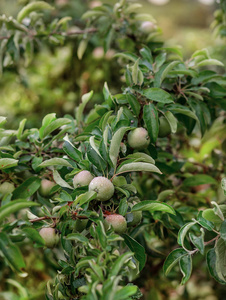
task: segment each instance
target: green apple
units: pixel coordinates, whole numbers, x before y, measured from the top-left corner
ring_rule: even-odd
[[[45,242],[45,246],[49,248],[53,248],[54,247],[58,244],[59,240],[59,234],[57,234],[55,229],[50,227],[43,227],[39,232],[39,233]]]
[[[142,127],[139,127],[134,130],[130,131],[128,135],[128,143],[130,147],[137,150],[141,150],[147,148],[150,142],[149,136],[147,131],[146,129]]]
[[[41,181],[41,185],[39,189],[39,191],[41,195],[41,196],[45,197],[49,196],[50,192],[53,187],[54,185],[55,187],[55,183],[51,181],[46,179],[42,179]]]
[[[81,232],[85,229],[88,222],[88,219],[77,219],[75,222],[74,230],[78,232]]]
[[[89,184],[92,180],[94,178],[90,172],[86,170],[80,172],[74,176],[73,181],[74,188],[81,187],[81,186],[85,186],[89,185]]]
[[[0,186],[0,195],[1,193],[3,197],[4,196],[7,194],[12,193],[15,189],[14,184],[9,182],[3,182]]]
[[[102,201],[106,201],[110,199],[113,196],[114,192],[114,186],[110,180],[105,177],[99,176],[97,177],[96,177],[90,182],[89,187],[89,191],[93,191],[97,193],[96,200]]]
[[[164,137],[168,136],[171,132],[171,128],[169,123],[166,118],[162,116],[162,117],[159,118],[159,123],[160,121],[159,128],[159,132],[158,136],[162,138],[163,137]]]
[[[127,223],[125,218],[121,215],[117,214],[112,214],[114,215],[108,215],[105,219],[105,223],[107,226],[105,227],[109,227],[111,225],[113,228],[115,233],[121,234],[125,233],[125,232],[127,228]]]
[[[127,223],[129,227],[130,226],[134,226],[137,225],[141,222],[142,216],[142,211],[133,211],[135,212],[130,212],[127,216],[131,215],[133,216],[133,220],[132,221]]]

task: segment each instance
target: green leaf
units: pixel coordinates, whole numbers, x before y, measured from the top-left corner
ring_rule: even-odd
[[[47,125],[43,131],[42,138],[42,139],[49,135],[51,133],[55,130],[64,125],[71,123],[71,120],[67,118],[60,118],[58,119],[57,119],[53,121],[48,125]]]
[[[137,287],[135,286],[126,286],[116,292],[114,298],[114,300],[125,300],[132,299],[129,297],[137,293]]]
[[[183,248],[179,248],[174,250],[173,250],[167,257],[165,261],[163,266],[163,270],[166,276],[167,275],[168,275],[172,268],[179,262],[181,258],[187,255],[187,253]]]
[[[130,159],[130,158],[132,159],[136,159],[136,161],[140,161],[149,163],[154,164],[155,164],[155,160],[150,156],[144,153],[140,152],[136,152],[134,153],[129,155],[125,158]]]
[[[0,161],[0,169],[3,169],[1,170],[13,167],[18,165],[18,160],[10,158],[1,158]]]
[[[53,10],[54,8],[49,4],[43,1],[38,1],[30,3],[28,5],[24,6],[18,14],[17,17],[17,21],[21,23],[24,18],[28,16],[31,12],[43,10]]]
[[[128,199],[124,198],[120,200],[119,209],[119,214],[123,216],[125,216],[126,212],[127,212],[128,206],[127,200]]]
[[[23,277],[27,276],[27,275],[24,271],[24,269],[26,266],[22,255],[19,248],[14,244],[11,242],[6,233],[2,232],[0,234],[0,249],[4,256],[6,260],[12,268],[13,269],[17,271]]]
[[[54,180],[59,186],[64,187],[70,189],[74,189],[74,187],[72,187],[62,178],[57,170],[54,170],[53,172],[53,176]]]
[[[223,238],[219,238],[217,241],[215,248],[216,258],[216,272],[219,278],[226,283],[226,258],[225,260],[226,254],[226,242]]]
[[[159,128],[158,112],[155,107],[154,104],[150,103],[146,105],[145,105],[143,109],[143,117],[151,142],[154,143],[156,142],[158,136]]]
[[[136,204],[132,207],[132,211],[144,211],[146,210],[151,212],[160,211],[168,213],[175,215],[177,215],[176,214],[173,208],[167,204],[165,203],[161,203],[157,201],[151,200],[145,200]]]
[[[96,192],[92,191],[89,191],[80,195],[74,200],[73,204],[74,208],[78,203],[80,206],[96,198],[96,194],[97,196]]]
[[[109,150],[109,155],[114,167],[116,167],[117,163],[118,155],[119,155],[120,145],[124,135],[130,128],[131,127],[120,127],[115,133],[112,138]]]
[[[173,103],[173,100],[172,95],[160,88],[155,87],[153,88],[149,88],[140,92],[140,93],[148,99],[154,101],[166,104],[167,103]]]
[[[187,256],[182,256],[179,261],[179,263],[180,269],[183,275],[183,277],[181,283],[181,284],[185,284],[189,279],[191,275],[192,269],[192,260],[191,255],[185,255]]]
[[[211,275],[216,281],[222,284],[225,284],[226,282],[219,277],[217,272],[216,269],[216,254],[215,249],[210,249],[207,253],[206,259],[208,268]]]
[[[132,68],[132,76],[133,82],[136,86],[138,83],[138,78],[139,64],[139,58],[138,58]]]
[[[98,240],[100,244],[103,249],[106,249],[107,243],[107,238],[105,230],[103,223],[104,222],[102,222],[98,220],[97,222],[96,231]]]
[[[130,236],[126,234],[123,234],[123,237],[126,244],[131,251],[133,251],[134,255],[134,257],[138,260],[139,264],[139,271],[140,271],[144,268],[146,261],[146,255],[144,247],[140,244],[134,239]]]
[[[184,250],[189,251],[188,248],[187,250],[184,244],[184,240],[186,236],[186,235],[192,226],[198,222],[194,221],[192,222],[190,222],[186,224],[179,230],[178,235],[178,244],[184,248]]]
[[[19,186],[13,191],[13,194],[12,199],[25,199],[29,197],[35,193],[39,188],[41,184],[41,179],[38,177],[31,177],[26,180]]]
[[[77,162],[80,162],[82,159],[82,153],[77,149],[76,149],[69,139],[67,134],[64,138],[64,140],[63,149],[68,156],[73,159]]]
[[[164,114],[167,120],[168,121],[171,128],[171,132],[174,133],[176,133],[177,129],[177,123],[178,123],[176,118],[174,116],[170,111],[168,111]]]
[[[70,240],[74,240],[78,241],[82,243],[89,243],[89,239],[84,236],[84,235],[77,233],[70,233],[72,234],[68,234],[66,237],[66,239]]]
[[[215,214],[213,209],[209,208],[210,209],[205,209],[202,213],[202,217],[211,222],[218,224],[222,223],[222,222],[221,218],[217,215]]]
[[[22,135],[25,125],[25,124],[27,120],[28,119],[24,119],[20,122],[19,127],[17,133],[17,139],[20,140],[21,140]]]
[[[162,66],[159,71],[155,74],[154,85],[154,87],[158,88],[162,85],[161,84],[171,70],[176,66],[182,62],[179,61],[175,61],[171,62]]]
[[[221,225],[220,229],[220,233],[221,237],[225,242],[226,240],[226,221],[225,219]]]
[[[168,107],[170,111],[174,112],[175,113],[183,114],[189,117],[195,119],[199,124],[199,120],[193,111],[189,110],[188,108],[178,104],[174,104],[176,105],[172,105]]]
[[[27,201],[23,199],[18,199],[20,200],[15,200],[10,202],[7,204],[3,205],[0,209],[0,222],[4,220],[5,218],[11,214],[12,214],[22,209],[34,206],[39,206],[39,204],[31,201]]]
[[[6,117],[0,116],[0,127],[1,127],[7,122],[7,118]]]
[[[45,241],[44,240],[40,235],[36,229],[29,227],[23,227],[22,230],[26,235],[29,239],[43,246],[45,245]]]
[[[132,258],[133,254],[132,252],[129,252],[125,253],[119,256],[116,260],[112,265],[111,270],[109,270],[109,276],[117,276],[123,267],[123,266],[126,262],[127,261]]]
[[[47,160],[41,163],[41,164],[38,166],[43,168],[45,167],[57,165],[55,166],[63,166],[73,168],[71,164],[66,160],[62,158],[53,158],[48,160]]]
[[[224,64],[220,61],[216,59],[207,59],[203,60],[196,64],[196,67],[206,66],[211,65],[224,66]]]
[[[139,116],[141,106],[139,102],[135,96],[131,94],[126,94],[127,100],[132,109],[133,113],[137,116]]]
[[[194,175],[185,179],[183,182],[183,185],[187,187],[191,187],[200,185],[205,184],[218,184],[218,183],[215,179],[208,175],[201,174],[199,175]]]
[[[82,39],[79,44],[77,50],[77,55],[79,60],[81,60],[83,56],[88,45],[88,40],[86,39]]]
[[[90,92],[83,95],[82,97],[82,101],[76,110],[76,116],[77,124],[79,125],[83,118],[83,112],[87,103],[89,102],[93,95],[93,91],[90,91]]]
[[[160,170],[154,165],[149,163],[137,162],[133,162],[131,163],[125,164],[118,168],[117,170],[117,174],[119,174],[127,172],[138,172],[136,171],[143,172],[153,172],[157,173],[162,174]]]
[[[199,236],[194,235],[196,234],[190,233],[189,232],[189,237],[194,246],[199,250],[202,255],[204,255],[204,251],[205,247],[204,242],[204,233],[205,233],[202,227],[200,230],[201,231],[201,235]]]

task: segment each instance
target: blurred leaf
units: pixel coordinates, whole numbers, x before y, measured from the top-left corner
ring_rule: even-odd
[[[173,100],[172,95],[160,88],[155,87],[153,88],[149,88],[142,91],[141,94],[147,98],[147,99],[158,102],[163,103],[173,103]]]
[[[13,194],[12,199],[24,199],[28,198],[36,192],[39,188],[41,184],[41,179],[38,177],[31,177],[26,180],[19,186],[13,191]]]
[[[215,179],[208,175],[205,175],[202,174],[198,175],[194,175],[185,179],[183,182],[183,185],[187,187],[198,186],[198,185],[207,184],[218,184],[218,183]]]
[[[28,16],[31,12],[43,10],[50,10],[54,9],[51,5],[43,1],[37,1],[28,4],[22,8],[20,12],[19,12],[17,16],[17,20],[18,22],[22,22],[23,19]]]

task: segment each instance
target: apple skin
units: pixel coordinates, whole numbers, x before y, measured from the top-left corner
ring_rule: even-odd
[[[84,170],[80,172],[74,176],[73,180],[73,184],[74,188],[81,187],[81,186],[85,186],[89,185],[89,184],[92,180],[94,178],[90,172],[86,170]]]
[[[45,246],[49,248],[53,248],[58,244],[59,240],[59,236],[56,232],[54,228],[48,227],[43,227],[39,232],[39,233],[44,240],[45,242]]]
[[[3,182],[0,186],[0,194],[1,192],[2,196],[6,196],[4,195],[11,193],[15,190],[14,184],[9,182]]]
[[[145,21],[141,23],[140,29],[143,33],[148,34],[152,32],[157,28],[156,24],[150,21]]]
[[[162,138],[168,136],[171,132],[171,128],[169,124],[169,123],[165,117],[160,117],[159,120],[160,124],[159,125],[159,132],[158,136]]]
[[[75,222],[74,230],[80,233],[81,232],[85,229],[88,222],[88,219],[77,219]]]
[[[130,131],[128,135],[128,143],[130,147],[136,150],[141,150],[147,148],[150,142],[150,139],[148,133],[146,129],[142,127],[139,127],[134,130]]]
[[[130,221],[128,224],[129,227],[137,225],[141,222],[142,218],[142,211],[136,211],[129,213],[133,215],[133,219],[131,223]]]
[[[110,180],[105,177],[99,176],[97,177],[96,177],[90,182],[89,187],[89,191],[93,191],[97,193],[96,200],[101,201],[106,201],[110,199],[113,196],[114,192],[114,186]]]
[[[50,192],[53,187],[54,185],[55,187],[55,183],[51,181],[46,179],[42,179],[40,188],[39,189],[40,195],[44,197],[45,197],[49,196]]]
[[[113,228],[115,233],[121,234],[125,233],[125,232],[127,228],[127,223],[125,218],[121,215],[117,214],[112,214],[114,215],[108,215],[105,219],[105,223],[106,227],[109,227],[111,224]]]

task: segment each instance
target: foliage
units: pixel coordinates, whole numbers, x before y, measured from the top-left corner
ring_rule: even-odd
[[[44,252],[53,271],[47,286],[46,299],[138,299],[142,297],[140,289],[144,287],[138,274],[145,274],[150,259],[153,271],[160,260],[160,268],[164,260],[163,272],[172,279],[178,279],[178,273],[172,269],[178,264],[183,277],[180,283],[185,284],[192,274],[192,268],[200,268],[195,258],[200,254],[206,257],[206,265],[211,276],[222,285],[226,283],[225,259],[226,247],[225,230],[226,226],[225,183],[225,113],[226,77],[218,73],[213,65],[223,70],[222,62],[210,57],[206,49],[196,51],[189,60],[184,61],[181,49],[177,47],[164,47],[156,37],[160,32],[152,16],[137,13],[140,4],[119,1],[114,6],[103,5],[87,11],[83,16],[88,27],[68,32],[68,18],[58,19],[54,18],[48,24],[39,10],[54,10],[47,2],[37,1],[27,5],[19,12],[17,19],[2,17],[2,31],[5,35],[1,43],[3,68],[13,63],[18,68],[31,49],[43,41],[59,46],[71,35],[81,35],[77,50],[78,59],[82,59],[90,39],[89,33],[107,51],[112,46],[118,53],[114,56],[124,73],[121,92],[114,94],[105,82],[101,99],[98,104],[92,105],[93,91],[83,94],[74,115],[67,115],[57,118],[55,113],[46,114],[38,128],[28,128],[26,119],[22,120],[17,129],[6,129],[6,117],[0,117],[0,183],[1,203],[0,214],[1,230],[0,245],[3,268],[8,266],[22,277],[28,276],[22,247],[32,243],[37,251]],[[128,141],[129,136],[140,127],[146,128],[151,142],[138,150],[133,149]],[[74,177],[82,171],[89,171],[88,184],[74,187]],[[108,224],[105,219],[116,216],[123,220],[123,232]],[[39,230],[50,227],[51,231],[50,244],[39,234]],[[11,279],[7,282],[17,287],[25,299],[29,299],[28,291]],[[142,30],[143,21],[153,25],[150,33]],[[167,130],[160,134],[162,117],[166,122]],[[160,298],[163,291],[161,287],[157,290],[150,291]],[[92,188],[92,176],[99,185]],[[140,212],[138,222],[134,224],[136,212]],[[46,249],[46,245],[55,246],[53,251]],[[110,184],[107,190],[103,178]],[[3,188],[5,183],[11,184],[10,188]],[[157,266],[158,277],[162,277]],[[54,239],[60,235],[60,241]],[[199,262],[205,261],[203,256]]]

